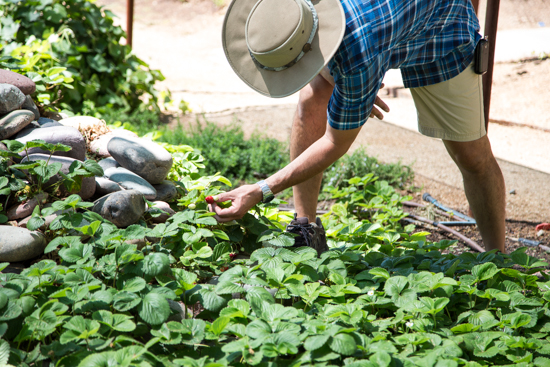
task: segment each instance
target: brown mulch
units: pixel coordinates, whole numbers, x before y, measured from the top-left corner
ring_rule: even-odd
[[[531,256],[547,261],[550,265],[550,254],[545,251],[540,247],[531,247],[514,241],[509,238],[523,238],[540,242],[541,245],[550,247],[550,232],[546,231],[539,236],[535,230],[535,228],[539,223],[506,219],[506,236],[505,249],[508,254],[516,250],[521,247],[527,247],[526,253]],[[427,237],[428,241],[454,240],[458,240],[457,246],[451,247],[450,252],[454,254],[459,255],[464,252],[470,252],[477,253],[453,235],[439,228],[425,224],[425,229],[432,234]],[[474,241],[482,247],[484,247],[482,239],[476,226],[452,226],[451,228],[468,238]],[[413,214],[425,217],[435,215],[435,217],[430,217],[431,220],[444,221],[450,220],[443,216],[433,213],[433,209],[428,211],[422,208],[405,207],[404,210]],[[428,204],[422,200],[422,193],[415,193],[412,201],[417,203]],[[450,208],[459,211],[457,208]]]

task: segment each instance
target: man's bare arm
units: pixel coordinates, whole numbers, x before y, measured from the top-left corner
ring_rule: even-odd
[[[276,193],[302,182],[317,174],[322,172],[343,155],[346,153],[360,131],[360,128],[349,130],[336,130],[328,126],[324,136],[312,145],[297,158],[284,168],[271,176],[265,180],[273,192]],[[220,194],[218,198],[218,202],[232,201],[232,206],[228,208],[224,209],[214,204],[212,208],[216,213],[215,217],[220,223],[242,218],[251,208],[262,200],[262,192],[259,186],[255,184],[253,185],[245,185],[229,192]]]

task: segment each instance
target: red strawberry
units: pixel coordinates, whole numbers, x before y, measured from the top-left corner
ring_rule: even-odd
[[[236,254],[232,252],[232,253],[229,254],[231,260],[233,260],[236,256]]]
[[[222,272],[224,272],[230,268],[227,266],[223,266],[225,267],[221,267],[220,270]]]
[[[216,203],[215,202],[214,198],[211,196],[207,196],[205,199],[207,203],[212,204]]]

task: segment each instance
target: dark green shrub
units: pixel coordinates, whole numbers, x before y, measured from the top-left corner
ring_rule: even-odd
[[[157,105],[159,94],[154,88],[154,82],[165,79],[159,70],[150,70],[148,65],[131,52],[131,48],[120,43],[120,39],[126,36],[122,28],[113,24],[113,13],[98,6],[89,0],[24,0],[20,1],[0,1],[0,16],[1,20],[0,43],[2,58],[0,66],[27,75],[39,83],[44,76],[40,71],[48,69],[54,66],[67,68],[59,71],[66,77],[74,79],[73,88],[38,88],[39,101],[45,105],[50,104],[75,112],[81,112],[83,101],[91,101],[98,107],[104,106],[133,109],[142,104],[140,97],[147,95],[153,107]]]
[[[188,132],[179,127],[173,130],[163,130],[163,136],[158,140],[177,145],[184,144],[200,150],[206,159],[206,174],[220,173],[234,182],[243,181],[250,182],[262,177],[267,177],[286,165],[289,161],[287,149],[284,144],[275,139],[265,137],[256,133],[246,140],[241,126],[237,124],[229,126],[219,126],[211,122],[201,125],[200,123],[194,124]]]

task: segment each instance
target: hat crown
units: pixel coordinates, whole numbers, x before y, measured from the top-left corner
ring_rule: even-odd
[[[300,24],[301,10],[295,0],[260,0],[250,14],[248,22],[248,44],[251,51],[261,53],[273,50],[284,44],[292,35]]]
[[[271,68],[275,70],[283,70],[299,60],[310,48],[305,45],[313,39],[316,29],[316,16],[314,6],[307,0],[258,0],[250,12],[245,27],[245,33],[247,46],[252,57],[261,67]]]

